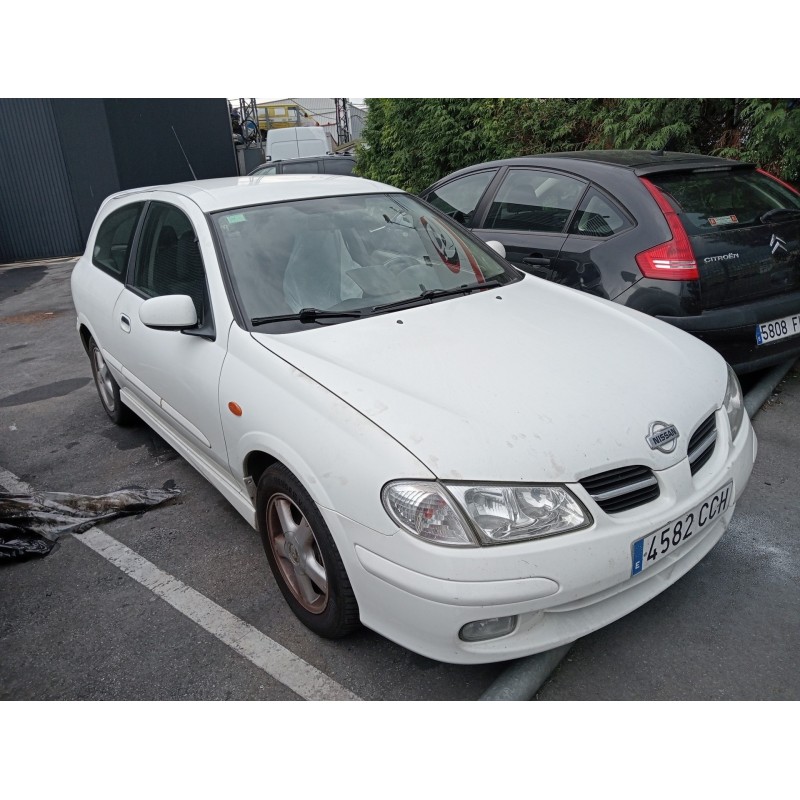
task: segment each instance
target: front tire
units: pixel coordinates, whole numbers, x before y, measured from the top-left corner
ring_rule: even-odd
[[[259,481],[257,496],[258,525],[268,562],[280,590],[293,612],[304,625],[322,637],[336,639],[347,635],[360,626],[358,605],[342,561],[329,530],[316,505],[297,479],[284,466],[273,466],[266,470]]]
[[[107,365],[100,349],[94,339],[90,337],[88,343],[88,350],[94,381],[103,407],[110,419],[116,424],[122,426],[128,425],[133,419],[133,412],[121,402],[119,387],[112,375]]]

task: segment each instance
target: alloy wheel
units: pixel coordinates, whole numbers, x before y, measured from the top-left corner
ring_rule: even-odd
[[[326,570],[320,549],[311,526],[296,504],[286,494],[276,493],[270,499],[266,511],[267,537],[284,582],[295,598],[305,609],[314,614],[322,614],[328,602],[328,583]]]

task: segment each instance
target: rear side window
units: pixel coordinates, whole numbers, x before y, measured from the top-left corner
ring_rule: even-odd
[[[495,174],[497,170],[487,170],[465,176],[452,181],[425,195],[423,199],[456,221],[466,226],[471,227],[475,210],[482,196]]]
[[[130,250],[138,220],[144,204],[140,202],[126,206],[110,214],[101,225],[95,240],[92,256],[92,263],[107,273],[120,280],[124,280]]]
[[[538,232],[561,232],[583,194],[586,184],[573,178],[556,173],[526,169],[510,170],[499,189],[490,208],[485,228]]]
[[[307,162],[295,163],[285,163],[282,168],[282,174],[298,174],[319,173],[318,161],[307,161]]]
[[[610,236],[625,228],[630,227],[630,223],[620,209],[608,199],[592,188],[581,203],[576,216],[570,228],[570,233],[585,236],[590,236],[602,238]]]
[[[784,219],[786,214],[800,210],[800,198],[767,175],[754,170],[727,169],[707,172],[701,171],[648,176],[649,180],[674,200],[689,233],[706,233]]]

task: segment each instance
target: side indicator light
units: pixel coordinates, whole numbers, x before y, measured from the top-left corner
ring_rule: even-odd
[[[232,414],[238,417],[242,416],[243,412],[242,408],[238,404],[234,402],[228,402],[228,408]]]

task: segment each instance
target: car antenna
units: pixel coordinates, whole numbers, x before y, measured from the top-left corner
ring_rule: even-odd
[[[179,145],[190,171],[192,175],[193,180],[197,180],[196,176],[189,160],[182,145],[174,126],[171,125],[172,130]]]

